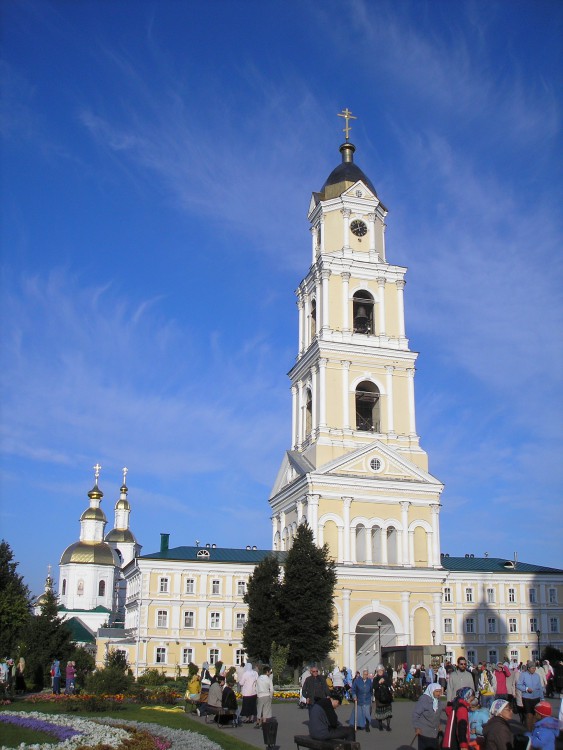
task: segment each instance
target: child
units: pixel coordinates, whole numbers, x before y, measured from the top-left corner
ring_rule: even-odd
[[[546,701],[540,701],[535,707],[535,712],[534,717],[535,721],[535,725],[531,733],[527,733],[531,738],[531,747],[543,750],[555,750],[555,741],[559,733],[559,723],[557,719],[552,716],[552,709],[550,704]]]

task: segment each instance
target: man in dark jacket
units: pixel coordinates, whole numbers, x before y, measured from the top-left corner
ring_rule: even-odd
[[[317,702],[324,698],[328,697],[330,693],[325,677],[319,674],[319,671],[317,667],[311,667],[309,677],[307,677],[303,684],[302,693],[309,709]]]
[[[322,698],[312,705],[309,715],[309,734],[312,739],[322,740],[331,739],[340,739],[355,740],[355,732],[353,727],[347,727],[340,724],[334,708],[341,704],[341,698],[337,693],[332,692],[329,697]]]

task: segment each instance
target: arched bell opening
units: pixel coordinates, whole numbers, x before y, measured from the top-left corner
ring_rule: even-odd
[[[354,333],[371,334],[375,332],[374,323],[374,298],[368,291],[360,290],[355,293],[353,300],[353,327]]]
[[[312,433],[312,394],[310,389],[306,389],[306,394],[305,420],[305,435],[308,436]]]
[[[368,381],[363,381],[357,387],[355,393],[356,419],[356,429],[360,431],[375,432],[380,433],[380,393],[379,389],[375,384]]]
[[[310,322],[310,340],[313,341],[317,333],[317,318],[316,299],[312,299],[311,303]]]

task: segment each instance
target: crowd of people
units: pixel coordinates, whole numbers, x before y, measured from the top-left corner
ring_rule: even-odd
[[[25,675],[25,659],[21,656],[17,663],[13,658],[6,657],[0,659],[0,690],[4,699],[9,699],[15,694],[23,694],[26,690]]]

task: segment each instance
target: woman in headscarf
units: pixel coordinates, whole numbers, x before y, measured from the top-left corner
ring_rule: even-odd
[[[421,695],[416,704],[412,716],[412,721],[415,732],[418,738],[418,750],[437,750],[438,746],[438,735],[442,711],[441,709],[440,698],[443,694],[442,686],[438,683],[432,683],[427,687],[425,692]]]
[[[201,684],[200,703],[206,703],[208,699],[209,691],[211,684],[212,680],[211,675],[209,671],[209,664],[206,660],[202,665],[201,673],[200,674]]]
[[[257,715],[257,694],[256,685],[258,677],[257,673],[253,668],[251,662],[246,662],[240,681],[240,685],[242,696],[242,707],[240,715],[243,723],[254,723]]]
[[[509,722],[512,717],[512,710],[509,702],[502,699],[495,699],[490,708],[490,714],[491,718],[483,728],[483,732],[485,740],[484,750],[513,750],[514,736],[510,727]]]
[[[378,723],[378,727],[379,731],[383,731],[383,721],[387,722],[385,726],[386,731],[391,731],[392,706],[393,698],[391,682],[383,665],[379,664],[373,679],[373,689],[376,705],[375,718]]]

